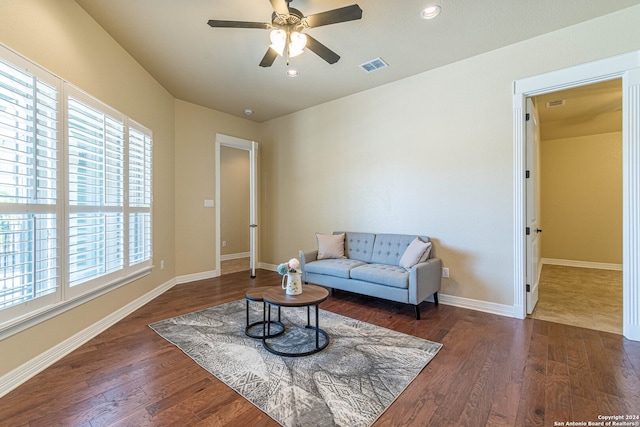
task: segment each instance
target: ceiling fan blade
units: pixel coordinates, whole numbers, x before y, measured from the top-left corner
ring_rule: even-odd
[[[268,48],[268,49],[262,60],[259,65],[262,67],[270,67],[274,62],[278,55],[278,54],[274,49],[270,48]]]
[[[271,24],[266,23],[254,22],[237,21],[221,20],[209,20],[208,25],[215,28],[249,28],[264,29],[268,29],[272,28]]]
[[[363,10],[356,4],[344,7],[308,16],[305,19],[307,28],[311,28],[343,22],[361,19]]]
[[[288,15],[289,13],[289,9],[288,4],[286,0],[270,0],[270,2],[274,10],[277,14],[284,15]]]
[[[313,52],[330,64],[336,63],[340,58],[340,56],[312,37],[306,33],[307,38],[307,42],[306,47]]]

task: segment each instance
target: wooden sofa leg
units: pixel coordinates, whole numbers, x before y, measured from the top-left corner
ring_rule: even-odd
[[[418,305],[414,305],[415,313],[416,320],[420,320],[420,310]]]
[[[439,303],[438,299],[438,295],[436,291],[433,295],[435,304],[437,307]]]

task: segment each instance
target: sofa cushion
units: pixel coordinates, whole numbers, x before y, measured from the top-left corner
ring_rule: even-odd
[[[410,244],[417,236],[415,235],[387,234],[376,234],[371,262],[379,264],[386,264],[398,266],[400,259]]]
[[[316,233],[318,248],[317,260],[326,259],[345,258],[344,247],[345,233],[328,235]]]
[[[350,274],[351,278],[399,288],[408,288],[409,282],[409,272],[397,265],[377,264],[366,264],[351,269]]]
[[[350,270],[354,268],[365,264],[364,262],[350,259],[325,259],[311,262],[305,265],[305,273],[311,273],[329,275],[349,279],[350,277]]]
[[[405,251],[402,256],[399,262],[399,266],[404,268],[408,270],[419,262],[421,262],[423,258],[427,259],[428,255],[424,256],[426,251],[430,251],[431,247],[431,242],[425,242],[417,236],[410,244]]]
[[[373,251],[373,247],[375,239],[375,233],[345,232],[345,256],[348,258],[363,261],[367,263],[371,261]],[[334,232],[334,234],[340,233],[342,232]]]

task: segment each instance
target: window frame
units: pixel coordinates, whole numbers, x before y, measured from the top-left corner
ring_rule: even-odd
[[[28,300],[0,310],[0,340],[26,329],[149,274],[153,267],[153,132],[145,127],[68,82],[0,44],[0,60],[31,75],[55,87],[57,96],[57,126],[56,130],[57,144],[56,193],[57,197],[55,205],[42,205],[18,203],[0,203],[0,214],[8,213],[13,210],[17,213],[50,211],[52,206],[56,214],[57,264],[57,284],[55,292]],[[123,129],[123,161],[122,205],[110,206],[79,207],[70,205],[69,180],[69,113],[68,104],[71,97],[121,122]],[[70,254],[69,250],[70,216],[77,211],[108,212],[119,212],[122,216],[122,250],[120,254],[123,266],[112,272],[95,277],[73,286],[70,285]],[[146,142],[143,172],[145,179],[146,205],[132,207],[129,203],[129,134],[131,128],[142,134]],[[130,235],[129,213],[143,213],[145,217],[143,261],[130,265],[129,243]]]
[[[0,214],[19,214],[32,213],[36,214],[51,213],[56,214],[56,225],[58,245],[56,253],[58,266],[64,254],[63,237],[59,232],[64,229],[64,206],[58,202],[63,196],[63,189],[61,183],[64,179],[64,171],[59,168],[56,171],[56,179],[58,183],[56,194],[56,204],[52,205],[39,204],[34,202],[24,203],[0,203]],[[62,101],[63,83],[61,79],[14,52],[0,45],[0,60],[11,67],[20,69],[24,72],[31,74],[35,79],[40,80],[56,89],[56,105],[60,105]],[[28,313],[36,313],[60,301],[63,294],[62,284],[58,283],[55,291],[46,295],[30,299],[18,304],[0,310],[0,333],[4,322],[6,318],[19,320],[28,316]],[[56,135],[57,141],[57,160],[59,165],[63,152],[63,123],[59,116],[57,123]],[[57,276],[61,277],[64,271],[58,271]]]

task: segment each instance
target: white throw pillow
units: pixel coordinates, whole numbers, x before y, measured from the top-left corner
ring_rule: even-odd
[[[431,242],[426,242],[422,241],[419,237],[416,237],[410,244],[405,251],[401,258],[398,265],[408,270],[422,260],[424,256],[431,248]]]
[[[433,247],[431,242],[425,242],[429,245],[428,246],[424,253],[421,257],[418,263],[425,262],[429,257]]]
[[[329,235],[316,233],[318,248],[317,260],[326,259],[345,258],[344,251],[344,247],[345,233],[334,235]]]

